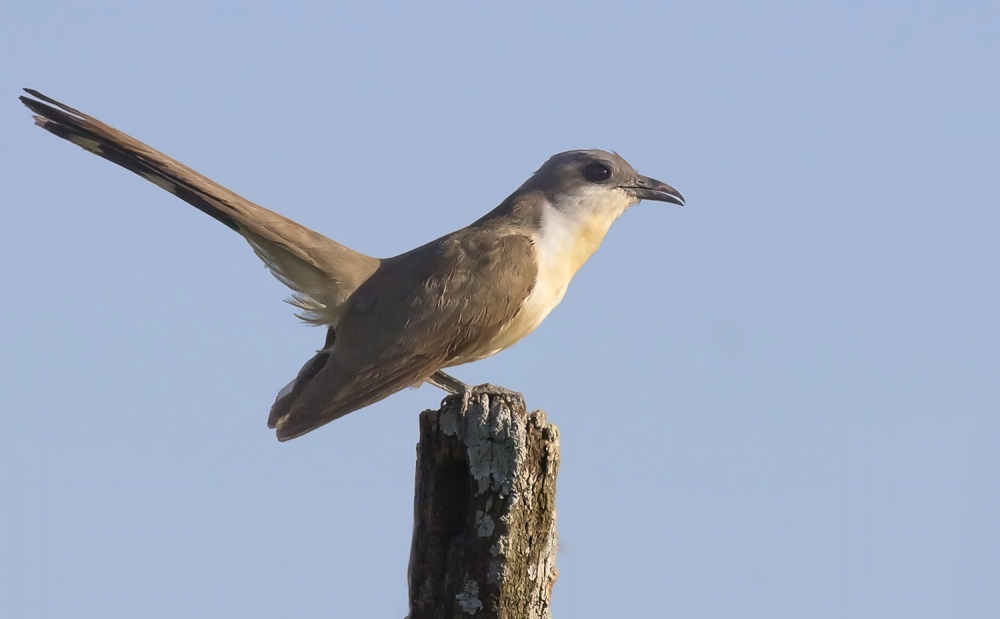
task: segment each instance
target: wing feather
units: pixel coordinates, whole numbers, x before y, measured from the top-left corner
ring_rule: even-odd
[[[300,373],[301,380],[275,402],[268,425],[276,428],[279,441],[294,438],[410,386],[418,385],[437,371],[460,360],[476,357],[476,351],[489,351],[509,325],[533,288],[536,272],[532,242],[520,232],[466,228],[401,256],[383,261],[382,265],[348,302],[332,349],[319,353],[326,356],[317,370]]]

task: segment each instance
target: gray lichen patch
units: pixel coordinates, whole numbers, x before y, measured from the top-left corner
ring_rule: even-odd
[[[510,540],[509,536],[502,536],[496,540],[496,542],[490,546],[489,550],[492,556],[497,557],[508,553],[510,546]]]
[[[459,414],[455,407],[449,407],[437,414],[437,422],[442,433],[447,436],[455,436],[458,432]]]
[[[482,602],[478,599],[479,591],[479,586],[477,582],[469,579],[466,583],[462,592],[456,595],[456,599],[461,610],[470,615],[474,615],[483,608]]]
[[[495,523],[490,515],[482,511],[477,511],[475,521],[477,532],[477,537],[489,537],[493,535],[495,528]]]
[[[524,411],[515,411],[504,398],[478,395],[476,405],[471,407],[466,416],[466,432],[462,439],[467,447],[471,474],[478,484],[478,495],[492,488],[504,497],[511,493],[514,474],[525,456],[525,438],[522,424],[517,423],[514,416],[518,414],[525,415]]]
[[[512,402],[504,397],[484,392],[478,392],[469,396],[467,410],[461,415],[461,400],[457,398],[437,416],[437,422],[441,432],[447,436],[457,436],[466,447],[471,475],[477,484],[477,496],[494,489],[502,498],[511,495],[515,472],[524,460],[526,449],[525,445],[524,418],[528,415],[523,407],[523,401]],[[487,384],[474,389],[486,389]]]

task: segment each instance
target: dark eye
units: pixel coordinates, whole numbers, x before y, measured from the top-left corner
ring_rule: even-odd
[[[596,183],[602,183],[606,182],[611,178],[612,172],[609,166],[600,162],[591,162],[583,169],[583,175],[586,180]]]

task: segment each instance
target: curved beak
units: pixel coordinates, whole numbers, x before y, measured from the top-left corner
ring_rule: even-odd
[[[672,203],[683,206],[684,204],[684,197],[675,189],[667,184],[652,178],[640,175],[631,184],[621,185],[621,188],[631,193],[641,200],[654,200]]]

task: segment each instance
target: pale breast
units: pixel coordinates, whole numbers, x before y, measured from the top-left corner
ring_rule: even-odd
[[[561,302],[574,275],[599,246],[613,221],[627,208],[629,202],[623,200],[620,204],[604,204],[596,205],[583,203],[561,208],[548,204],[543,207],[541,226],[532,237],[538,268],[535,285],[516,316],[495,342],[491,355],[513,344],[534,330],[555,307]]]

